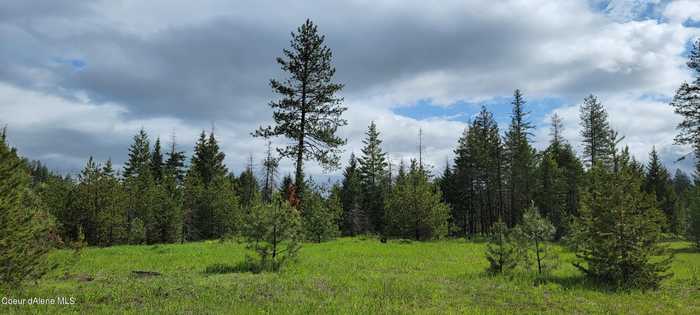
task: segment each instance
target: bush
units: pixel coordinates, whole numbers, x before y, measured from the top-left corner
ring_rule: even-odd
[[[246,241],[248,249],[252,250],[255,255],[246,260],[250,263],[256,265],[260,271],[279,271],[285,263],[296,258],[297,253],[300,248],[301,230],[301,220],[298,211],[290,206],[288,202],[283,200],[280,195],[276,194],[270,203],[256,202],[251,208],[243,228],[243,235]]]

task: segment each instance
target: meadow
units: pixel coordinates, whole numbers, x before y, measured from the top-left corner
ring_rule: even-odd
[[[77,261],[71,251],[65,250],[52,253],[49,260],[60,265],[36,283],[28,283],[23,290],[4,292],[5,298],[74,298],[75,304],[51,305],[0,305],[0,314],[33,313],[222,314],[272,313],[277,314],[376,314],[402,314],[409,313],[442,314],[456,313],[485,314],[522,313],[700,314],[700,253],[687,243],[677,242],[669,244],[676,254],[672,269],[673,277],[665,281],[662,288],[656,291],[614,291],[588,282],[576,268],[571,265],[574,255],[562,249],[560,265],[549,277],[541,279],[526,271],[506,276],[493,276],[486,273],[487,261],[483,258],[485,243],[456,240],[426,242],[390,241],[386,245],[373,239],[343,238],[334,241],[318,244],[308,243],[303,246],[297,262],[278,273],[260,273],[238,272],[222,267],[243,262],[246,252],[242,243],[214,241],[163,245],[121,246],[84,249]],[[132,271],[153,271],[161,274],[136,274]]]

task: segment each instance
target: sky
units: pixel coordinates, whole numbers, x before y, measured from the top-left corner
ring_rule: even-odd
[[[289,44],[290,34],[309,17],[317,24],[333,54],[337,82],[346,84],[342,93],[348,124],[339,133],[348,140],[342,158],[344,165],[351,153],[359,153],[367,126],[374,120],[382,134],[383,147],[394,164],[418,156],[418,132],[423,131],[423,158],[438,174],[454,156],[453,150],[463,130],[482,105],[493,111],[501,128],[507,128],[513,91],[520,88],[526,97],[530,120],[537,127],[532,139],[536,148],[543,149],[549,140],[549,119],[555,112],[564,119],[564,136],[580,151],[578,108],[585,96],[595,93],[606,107],[612,124],[638,159],[645,162],[654,145],[669,168],[691,170],[692,161],[674,162],[690,152],[689,148],[672,144],[679,118],[667,104],[682,82],[694,80],[685,64],[689,46],[700,34],[700,0],[475,0],[430,2],[409,0],[299,1],[284,4],[267,0],[140,1],[4,0],[0,4],[0,126],[7,126],[9,142],[24,156],[45,162],[53,171],[76,174],[91,155],[101,162],[111,158],[117,166],[124,164],[133,135],[141,128],[167,145],[175,138],[178,148],[190,153],[200,131],[213,129],[224,152],[229,170],[239,173],[252,155],[255,167],[260,167],[265,144],[249,135],[255,128],[272,123],[269,102],[276,98],[269,86],[270,78],[285,78],[275,60]],[[319,181],[337,178],[342,170],[327,171],[311,161],[305,171]],[[292,172],[292,162],[282,161],[280,173]],[[283,146],[287,140],[279,139],[274,145]]]

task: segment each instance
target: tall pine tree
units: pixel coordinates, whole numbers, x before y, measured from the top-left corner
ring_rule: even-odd
[[[331,65],[332,54],[330,49],[324,45],[325,36],[319,34],[316,25],[308,19],[292,36],[289,49],[283,49],[284,57],[278,57],[277,62],[290,76],[282,82],[272,78],[270,84],[274,92],[282,97],[278,100],[270,102],[270,106],[275,110],[273,117],[276,125],[258,129],[253,135],[266,137],[273,136],[283,136],[290,139],[293,143],[278,150],[280,156],[293,158],[296,163],[295,184],[299,192],[303,191],[304,178],[303,161],[312,159],[320,162],[323,166],[333,168],[337,166],[340,147],[347,142],[336,135],[338,128],[347,124],[346,120],[340,117],[346,108],[341,105],[343,99],[336,95],[344,86],[332,81],[336,69]]]
[[[611,130],[608,120],[607,112],[600,101],[594,95],[590,95],[584,99],[584,103],[580,106],[581,133],[583,145],[583,149],[584,161],[591,167],[599,162],[609,166],[612,162],[612,154],[611,149],[612,145]]]
[[[343,235],[354,236],[359,234],[366,233],[369,229],[368,217],[362,206],[362,189],[360,173],[357,164],[357,160],[353,154],[351,154],[350,160],[343,174],[341,193],[341,202],[343,211],[342,218],[341,231]]]
[[[384,226],[384,199],[388,185],[387,166],[386,154],[381,149],[381,144],[380,133],[376,130],[376,125],[372,120],[366,133],[366,137],[363,141],[362,156],[358,159],[360,176],[361,180],[363,201],[362,202],[362,208],[369,216],[372,230],[377,233],[381,234]]]
[[[687,65],[694,73],[696,79],[690,83],[683,83],[677,91],[670,105],[674,108],[674,112],[682,116],[682,121],[678,124],[677,128],[679,132],[675,139],[675,143],[683,145],[690,145],[693,149],[695,156],[696,176],[700,178],[700,38],[694,44],[689,53],[689,58]]]
[[[509,222],[513,225],[519,222],[523,210],[528,206],[532,199],[532,193],[534,186],[534,150],[529,143],[529,137],[531,134],[532,125],[527,119],[527,113],[524,108],[525,102],[524,98],[520,90],[515,90],[514,95],[513,106],[510,126],[505,136],[505,154],[507,158],[507,163],[508,169],[506,178],[507,178],[509,194],[509,211],[510,215]]]

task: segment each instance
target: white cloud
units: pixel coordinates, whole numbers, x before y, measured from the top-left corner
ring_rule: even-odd
[[[200,130],[214,122],[231,170],[240,171],[251,153],[258,162],[262,156],[261,141],[251,139],[249,133],[271,116],[264,103],[271,98],[266,79],[278,75],[272,59],[287,42],[287,34],[309,16],[317,22],[334,52],[338,78],[345,83],[349,125],[341,133],[350,140],[343,158],[360,149],[365,127],[375,119],[384,137],[385,148],[395,160],[416,156],[418,128],[424,130],[425,160],[441,169],[466,124],[442,118],[418,120],[393,114],[392,109],[426,99],[447,107],[458,101],[481,101],[510,95],[515,88],[525,89],[528,98],[555,97],[574,105],[590,92],[599,95],[608,108],[613,125],[626,135],[633,152],[643,159],[653,144],[673,153],[684,149],[671,146],[677,118],[664,102],[644,100],[647,95],[670,97],[680,82],[690,79],[682,54],[689,39],[700,35],[698,29],[682,26],[687,19],[700,15],[700,1],[681,0],[669,3],[663,10],[663,22],[640,19],[641,8],[664,3],[658,0],[611,1],[606,12],[593,11],[586,0],[445,1],[438,5],[423,1],[293,2],[281,10],[277,1],[259,1],[233,4],[229,1],[131,1],[96,1],[80,9],[42,14],[38,8],[18,6],[5,21],[0,20],[0,41],[14,44],[0,47],[0,83],[0,98],[0,116],[20,138],[30,156],[73,165],[91,151],[123,161],[132,134],[143,125],[153,134],[166,138],[174,131],[188,151]],[[44,138],[56,129],[67,130],[76,138],[95,134],[112,145],[88,148],[98,142],[84,141],[83,148],[61,148]],[[565,106],[557,110],[565,120],[567,138],[577,142],[578,108]],[[76,72],[49,61],[57,56],[86,60],[85,71]],[[538,143],[545,143],[547,130],[538,131]],[[309,173],[322,174],[319,167],[310,162]],[[292,167],[285,161],[283,174]],[[39,138],[36,145],[23,143]]]

